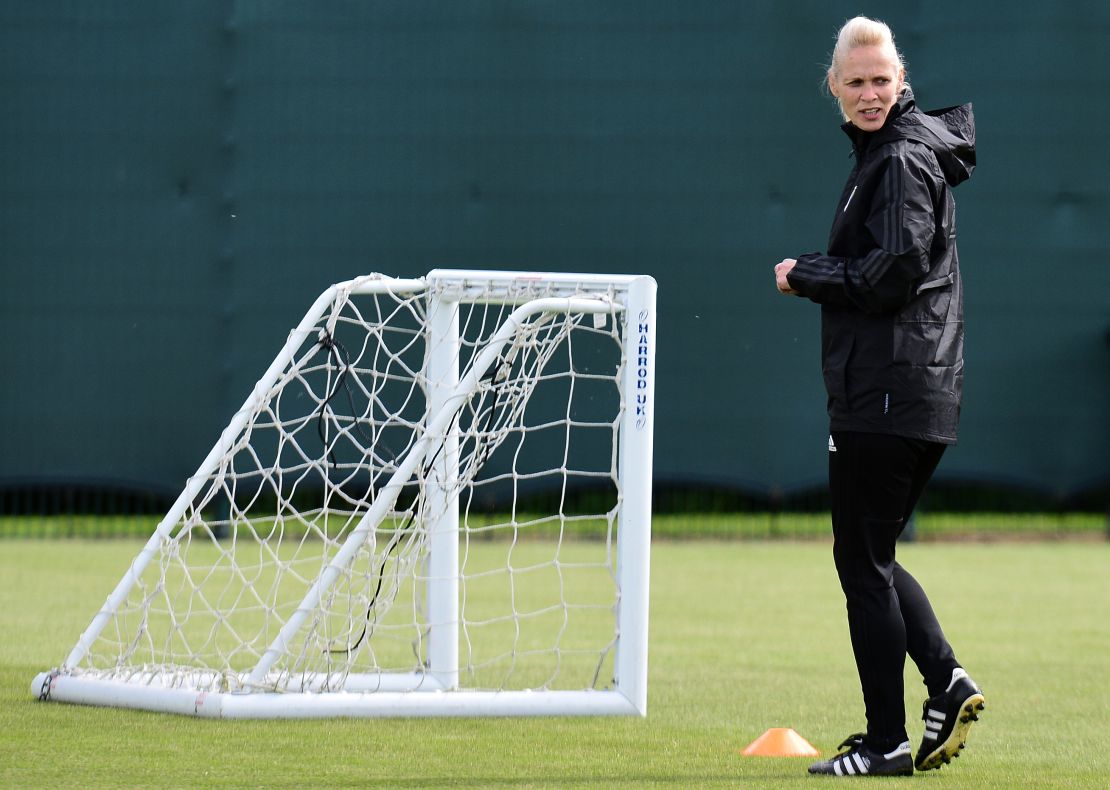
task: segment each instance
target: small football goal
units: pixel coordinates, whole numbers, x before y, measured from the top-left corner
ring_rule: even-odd
[[[647,651],[656,289],[651,277],[439,270],[421,278],[362,277],[327,288],[304,316],[62,663],[33,679],[32,692],[45,700],[127,707],[211,717],[271,717],[646,714]]]

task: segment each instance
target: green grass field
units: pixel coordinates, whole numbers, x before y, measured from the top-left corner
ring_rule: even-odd
[[[3,541],[0,551],[0,785],[15,787],[652,787],[810,787],[838,781],[806,776],[807,759],[746,758],[739,751],[770,726],[792,726],[826,755],[864,723],[840,593],[825,541],[787,542],[658,541],[653,547],[649,709],[646,719],[398,720],[339,720],[288,722],[216,721],[37,702],[30,693],[31,678],[61,661],[138,548],[136,541]],[[1107,787],[1110,782],[1110,582],[1110,544],[1103,542],[922,543],[902,546],[899,556],[928,589],[960,658],[984,688],[989,705],[962,758],[945,769],[904,779],[876,780],[885,786],[971,788]],[[923,688],[907,666],[907,722],[916,748]]]

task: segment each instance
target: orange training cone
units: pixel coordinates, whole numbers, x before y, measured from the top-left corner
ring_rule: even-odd
[[[820,753],[801,736],[791,728],[770,728],[741,752],[745,756],[791,757],[798,756],[816,756]]]

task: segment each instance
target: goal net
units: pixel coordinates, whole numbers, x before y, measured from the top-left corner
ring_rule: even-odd
[[[373,275],[334,285],[314,303],[61,666],[34,679],[33,692],[46,699],[221,717],[448,715],[645,714],[646,650],[653,408],[655,282],[647,277],[436,270],[424,278],[405,280]]]

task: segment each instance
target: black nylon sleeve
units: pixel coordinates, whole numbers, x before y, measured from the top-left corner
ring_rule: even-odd
[[[818,254],[801,255],[787,279],[793,289],[817,303],[857,308],[863,312],[877,314],[897,311],[913,298],[917,283],[930,269],[929,253],[935,229],[933,192],[929,185],[935,184],[937,176],[927,158],[915,154],[911,150],[887,157],[878,164],[878,186],[874,193],[862,227],[854,231],[864,235],[874,245],[862,257],[841,257]]]

